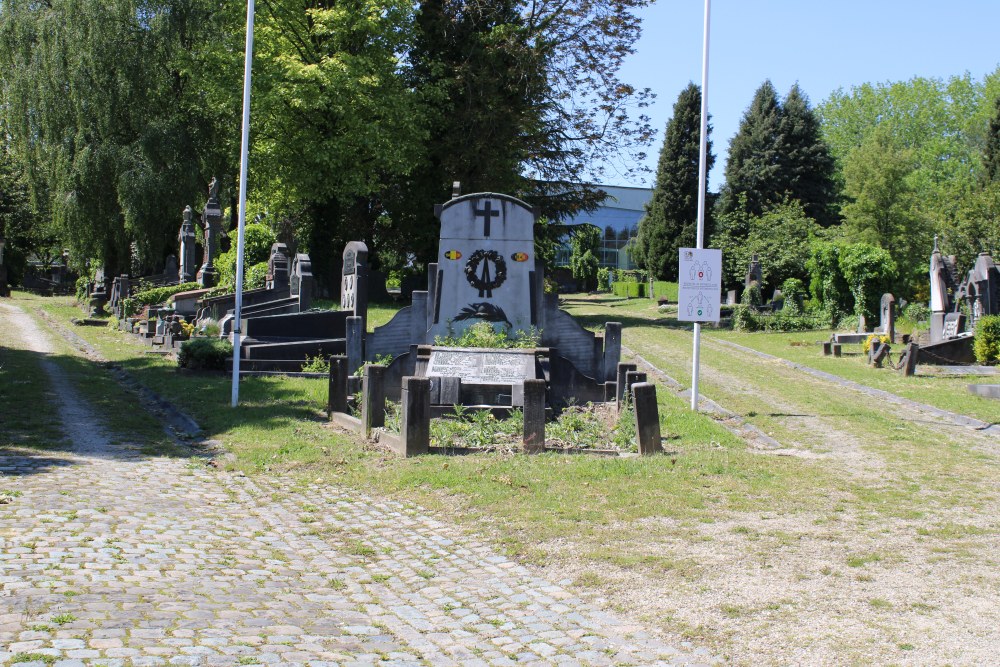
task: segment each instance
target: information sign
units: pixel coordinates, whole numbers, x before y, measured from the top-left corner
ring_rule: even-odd
[[[679,248],[678,320],[682,321],[718,323],[720,317],[722,260],[721,250],[710,249]]]

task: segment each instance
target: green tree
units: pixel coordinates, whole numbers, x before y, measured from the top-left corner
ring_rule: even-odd
[[[584,224],[576,227],[571,242],[571,254],[570,263],[573,276],[577,281],[581,289],[585,291],[591,291],[596,288],[602,235],[600,229],[593,225]]]
[[[815,111],[811,109],[805,96],[796,83],[790,90],[783,102],[779,130],[781,150],[779,157],[781,169],[779,192],[802,203],[806,215],[815,220],[822,226],[827,227],[839,222],[836,209],[838,193],[835,178],[835,162],[822,136],[820,121]]]
[[[851,291],[854,301],[854,314],[865,317],[869,324],[879,311],[881,295],[890,288],[895,278],[896,266],[889,252],[875,245],[864,243],[854,243],[841,247],[839,255],[839,266],[842,274]]]
[[[835,326],[843,316],[853,311],[854,307],[853,295],[841,268],[840,256],[843,245],[826,239],[815,238],[810,247],[810,257],[807,263],[810,279],[810,292],[829,317],[831,326]]]
[[[730,143],[725,172],[725,181],[716,204],[716,214],[721,221],[722,217],[741,209],[751,216],[760,216],[770,204],[782,200],[784,183],[781,179],[780,163],[781,111],[777,93],[770,81],[765,81],[757,90],[751,103],[743,116],[737,133]]]
[[[226,131],[234,119],[209,103],[195,80],[193,63],[207,44],[213,49],[224,49],[228,13],[203,0],[158,4],[142,0],[57,0],[41,3],[24,0],[8,0],[0,4],[0,64],[4,72],[0,89],[0,111],[5,117],[17,160],[28,167],[24,176],[37,207],[48,209],[58,234],[78,264],[92,257],[113,272],[127,268],[133,243],[147,265],[158,263],[175,245],[182,202],[196,200],[213,174],[224,176],[234,159]]]
[[[897,290],[909,295],[917,285],[926,282],[926,257],[933,238],[932,228],[918,211],[914,189],[910,180],[916,167],[912,149],[900,149],[893,144],[888,128],[883,128],[867,137],[863,144],[852,152],[845,161],[844,170],[845,192],[850,200],[842,209],[845,220],[845,232],[851,240],[875,245],[888,251],[899,269]]]
[[[995,111],[989,122],[986,140],[982,156],[983,180],[987,182],[1000,182],[1000,96],[997,96],[994,102]]]
[[[699,87],[691,82],[679,95],[674,107],[672,118],[667,123],[663,145],[660,152],[655,183],[651,201],[646,205],[645,214],[639,223],[636,255],[640,264],[659,280],[677,280],[678,262],[678,248],[693,247],[696,243],[700,142],[700,119],[701,95]],[[714,160],[710,139],[707,144],[707,170],[711,170]],[[709,212],[706,210],[705,237],[709,238],[711,229]]]

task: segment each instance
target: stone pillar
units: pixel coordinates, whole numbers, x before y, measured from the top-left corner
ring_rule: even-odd
[[[604,377],[600,379],[607,381],[612,381],[616,379],[617,366],[620,360],[621,352],[621,344],[622,324],[618,322],[608,322],[605,324],[604,345]]]
[[[365,436],[369,436],[373,428],[383,427],[385,423],[385,366],[370,364],[366,364],[364,368],[363,381],[362,419]]]
[[[633,371],[629,371],[626,373],[625,384],[625,390],[623,396],[632,396],[633,392],[632,390],[635,384],[647,382],[647,376],[645,372]],[[621,404],[619,404],[619,411],[621,408]]]
[[[833,343],[831,341],[827,341],[822,344],[822,352],[823,356],[830,356],[832,353],[832,347]]]
[[[202,223],[204,227],[205,240],[204,247],[204,262],[197,275],[197,280],[202,287],[214,287],[218,281],[218,271],[214,266],[214,261],[217,257],[219,246],[219,239],[221,232],[222,211],[218,198],[218,183],[214,177],[210,183],[209,198],[202,213]]]
[[[343,355],[332,355],[330,359],[330,369],[327,412],[329,417],[334,412],[346,413],[348,409],[347,396],[347,384],[349,374],[347,370],[347,357]]]
[[[635,416],[637,444],[640,455],[650,455],[662,451],[661,442],[661,434],[655,385],[651,383],[641,382],[632,386],[633,401]]]
[[[350,316],[346,318],[346,345],[347,371],[349,375],[353,375],[362,365],[364,358],[363,354],[364,326],[363,318],[356,316]]]
[[[908,377],[913,375],[918,361],[919,353],[919,346],[914,342],[909,342],[906,347],[903,360],[900,366],[900,371],[904,377]]]
[[[544,451],[545,431],[545,381],[541,379],[526,379],[524,383],[523,432],[523,444],[526,453],[538,453]]]
[[[832,352],[835,357],[842,357],[842,346],[838,343],[834,343],[832,346]]]
[[[429,453],[430,419],[430,379],[423,377],[407,376],[402,379],[401,402],[402,415],[401,419],[400,434],[404,456],[410,457]]]
[[[617,367],[617,375],[616,380],[617,384],[616,393],[616,402],[619,409],[624,396],[625,389],[626,373],[630,371],[636,371],[637,367],[636,364],[632,363],[620,362]]]

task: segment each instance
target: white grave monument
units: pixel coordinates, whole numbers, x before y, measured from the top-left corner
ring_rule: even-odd
[[[484,321],[506,330],[509,336],[520,329],[525,331],[538,322],[538,311],[533,284],[535,279],[534,228],[537,212],[525,203],[511,196],[492,193],[479,193],[455,198],[437,208],[436,213],[441,222],[441,229],[432,315],[428,339],[438,336],[457,336],[474,323]]]

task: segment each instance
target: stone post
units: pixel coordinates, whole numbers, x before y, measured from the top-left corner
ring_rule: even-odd
[[[636,364],[632,363],[620,362],[617,367],[617,376],[616,380],[617,384],[616,393],[616,402],[619,409],[622,401],[625,395],[624,393],[625,389],[626,373],[630,371],[635,371],[637,368]]]
[[[622,324],[618,322],[608,322],[605,324],[604,345],[604,381],[612,381],[616,379],[617,366],[620,360],[621,352],[621,342]]]
[[[523,444],[526,453],[539,453],[544,451],[545,431],[545,379],[525,379],[524,384],[523,433]]]
[[[347,396],[347,383],[349,374],[347,370],[347,357],[343,355],[331,355],[330,360],[330,369],[327,412],[329,417],[334,412],[346,413],[348,409]]]
[[[404,456],[410,457],[429,453],[430,417],[430,378],[407,376],[402,379],[401,402],[402,414],[401,419],[400,434]]]
[[[838,343],[834,343],[832,346],[832,352],[835,357],[842,357],[842,346]]]
[[[662,451],[661,444],[661,434],[655,385],[647,382],[641,382],[632,386],[633,403],[635,413],[636,433],[639,455],[651,455]]]
[[[827,341],[822,343],[822,352],[823,356],[830,356],[832,353],[832,347],[833,343],[831,341]]]
[[[632,396],[632,389],[636,384],[647,382],[647,375],[645,372],[633,371],[629,371],[626,373],[625,384],[625,391],[623,396]],[[619,410],[622,408],[621,404],[619,404]]]
[[[358,316],[348,316],[346,319],[346,345],[347,369],[348,374],[353,374],[361,367],[363,360],[364,321],[362,317]]]
[[[183,212],[183,221],[178,235],[180,264],[178,278],[181,283],[192,282],[196,277],[196,234],[193,219],[193,211],[190,206],[186,206]]]
[[[900,370],[903,376],[908,377],[914,375],[919,355],[919,347],[917,343],[910,341],[906,347],[903,362],[900,367]]]
[[[385,423],[385,366],[370,364],[366,364],[364,368],[363,381],[362,420],[365,436],[369,436],[373,428],[383,427]]]

